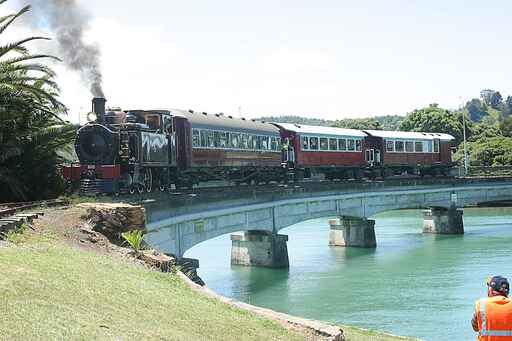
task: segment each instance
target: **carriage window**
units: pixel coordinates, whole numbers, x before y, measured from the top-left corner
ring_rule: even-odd
[[[206,147],[208,146],[207,139],[208,132],[204,130],[202,130],[200,131],[201,141],[201,147]]]
[[[324,151],[328,150],[328,138],[320,138],[320,150],[324,150]]]
[[[256,150],[260,150],[261,148],[262,142],[261,144],[262,140],[261,142],[261,136],[255,136],[256,145],[255,148]]]
[[[218,131],[215,131],[214,134],[214,143],[215,147],[220,147],[220,134],[222,134]]]
[[[218,147],[222,148],[226,148],[228,144],[228,134],[225,132],[220,132],[219,135],[219,143]]]
[[[394,141],[386,140],[386,152],[394,152]]]
[[[341,151],[346,151],[347,144],[346,143],[346,139],[338,139],[338,149]]]
[[[232,148],[231,133],[227,132],[225,133],[226,139],[226,148]]]
[[[313,150],[318,150],[318,138],[316,137],[311,137],[309,138],[310,144],[310,148],[308,149]]]
[[[268,137],[264,136],[262,136],[261,139],[262,140],[261,147],[262,150],[268,150]]]
[[[429,152],[427,153],[432,153],[433,150],[432,141],[424,141],[424,151]]]
[[[419,141],[415,142],[415,152],[423,152],[423,142]]]
[[[434,140],[434,153],[439,153],[439,140]]]
[[[361,151],[362,149],[362,141],[360,140],[356,140],[356,149],[357,151]]]
[[[192,132],[193,147],[200,147],[201,145],[200,131],[196,129],[193,129]]]
[[[271,139],[271,149],[275,151],[278,150],[277,138],[273,137]]]
[[[246,134],[241,134],[241,146],[239,146],[243,149],[248,149],[248,135]]]
[[[248,149],[254,149],[254,145],[255,141],[254,140],[254,136],[250,134],[248,136]]]
[[[348,151],[355,151],[356,146],[355,145],[355,141],[353,139],[349,139],[347,140],[348,144]]]
[[[395,152],[404,152],[404,142],[402,141],[395,141]]]
[[[231,138],[232,148],[239,148],[239,143],[240,137],[238,133],[231,133]]]
[[[337,139],[335,138],[329,138],[329,150],[335,151],[338,150]]]
[[[156,130],[160,129],[160,115],[146,115],[145,118],[145,122],[149,129]]]
[[[414,152],[414,143],[411,141],[406,141],[405,144],[405,151],[408,152]]]
[[[172,133],[172,122],[170,117],[166,115],[164,116],[163,117],[163,121],[164,133],[167,135],[171,135]],[[120,121],[119,123],[121,123]]]
[[[305,136],[301,136],[301,140],[302,150],[308,150],[309,148],[309,137]]]
[[[206,145],[210,148],[214,148],[215,146],[214,132],[212,131],[208,131],[207,137],[207,141],[208,145]]]

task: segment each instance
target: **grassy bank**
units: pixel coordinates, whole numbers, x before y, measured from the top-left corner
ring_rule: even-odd
[[[65,240],[72,234],[62,233],[62,229],[54,226],[41,226],[38,232],[26,232],[23,236],[11,237],[16,242],[0,248],[0,283],[1,289],[0,340],[303,340],[305,335],[285,328],[277,323],[202,296],[194,292],[176,276],[153,271],[125,259],[96,250],[80,247],[80,239]],[[390,341],[402,339],[346,328],[346,333],[349,341]],[[65,217],[56,220],[55,224],[62,224],[66,221]]]

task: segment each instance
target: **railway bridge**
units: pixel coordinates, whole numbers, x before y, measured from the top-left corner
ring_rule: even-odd
[[[385,211],[403,209],[424,209],[423,233],[463,234],[463,207],[491,202],[512,200],[512,179],[431,179],[427,180],[402,180],[398,181],[341,183],[329,182],[292,185],[268,185],[262,188],[257,187],[214,189],[205,192],[185,193],[146,203],[148,223],[147,242],[161,251],[180,257],[196,244],[229,233],[244,232],[232,235],[232,264],[275,267],[288,267],[288,257],[286,243],[288,236],[279,234],[280,230],[297,223],[311,219],[325,217],[330,226],[330,245],[349,247],[376,247],[373,215]]]

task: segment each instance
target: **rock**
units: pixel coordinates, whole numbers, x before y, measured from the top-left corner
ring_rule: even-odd
[[[149,266],[157,268],[163,272],[171,272],[172,268],[176,263],[175,258],[156,251],[157,250],[145,250],[140,253],[139,258],[145,262]]]
[[[77,206],[87,209],[84,217],[92,226],[93,230],[98,232],[104,235],[112,242],[119,245],[124,241],[121,236],[122,233],[134,230],[140,230],[147,232],[145,225],[145,210],[143,207],[121,203],[84,203]]]

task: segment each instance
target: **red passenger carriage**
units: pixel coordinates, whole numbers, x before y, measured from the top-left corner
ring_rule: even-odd
[[[299,178],[303,176],[308,177],[317,174],[324,174],[326,178],[332,179],[337,178],[358,177],[362,176],[362,169],[366,167],[368,163],[365,159],[364,147],[366,135],[363,131],[351,129],[293,124],[281,123],[276,123],[277,126],[281,128],[281,134],[282,138],[288,141],[290,153],[288,160],[289,165],[295,169],[295,173],[299,174]]]
[[[446,174],[449,167],[452,167],[452,143],[454,139],[451,135],[436,133],[408,132],[396,131],[364,130],[367,135],[368,144],[367,158],[371,158],[372,149],[378,152],[382,157],[374,164],[384,168],[386,175],[406,172],[412,174],[428,175]]]

